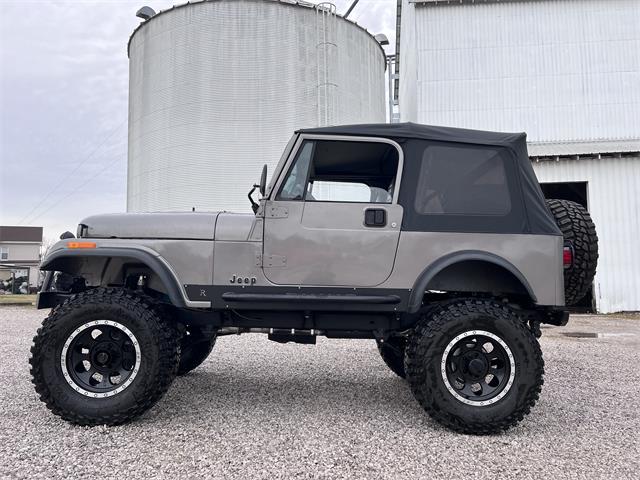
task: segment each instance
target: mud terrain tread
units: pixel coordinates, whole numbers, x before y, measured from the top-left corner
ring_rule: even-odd
[[[40,398],[53,413],[72,423],[85,426],[102,425],[118,425],[126,423],[148,410],[165,394],[177,373],[179,353],[179,335],[175,327],[161,314],[159,309],[151,299],[122,288],[106,288],[100,287],[73,295],[54,308],[42,324],[33,340],[30,359],[32,382]],[[106,305],[117,305],[127,309],[145,321],[157,339],[160,353],[159,358],[159,367],[149,389],[143,395],[139,395],[136,403],[124,411],[113,415],[86,416],[66,409],[59,404],[47,385],[43,380],[41,364],[38,360],[45,349],[51,348],[48,339],[57,322],[63,315],[86,306],[95,304]]]
[[[428,414],[439,423],[459,433],[482,435],[494,434],[506,430],[520,422],[528,414],[539,398],[543,383],[544,363],[541,350],[538,342],[529,330],[525,322],[517,316],[516,312],[510,308],[494,301],[474,299],[461,299],[430,309],[430,316],[424,316],[415,327],[414,333],[410,335],[405,356],[405,368],[409,384],[415,397]],[[527,395],[512,413],[500,420],[489,423],[463,421],[458,417],[447,412],[435,405],[425,385],[427,384],[427,366],[423,360],[434,339],[444,334],[444,329],[453,320],[464,317],[470,314],[481,314],[498,318],[511,323],[521,332],[521,340],[527,342],[535,358],[536,368],[533,383],[528,388]],[[452,402],[457,401],[451,397]],[[439,365],[435,368],[440,369]]]
[[[586,294],[591,285],[596,272],[598,256],[598,239],[595,226],[587,210],[579,204],[568,200],[548,199],[546,203],[563,235],[565,242],[572,244],[574,251],[574,261],[572,266],[564,271],[565,302],[567,306],[576,305]]]

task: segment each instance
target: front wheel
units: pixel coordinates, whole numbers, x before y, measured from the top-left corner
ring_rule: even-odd
[[[430,416],[440,423],[456,431],[473,434],[490,434],[505,430],[521,421],[538,399],[543,382],[544,364],[538,342],[525,323],[511,308],[489,300],[466,299],[453,302],[431,310],[430,314],[422,319],[409,337],[405,367],[408,380],[415,397]]]
[[[73,296],[51,312],[34,338],[30,359],[32,380],[41,399],[52,412],[73,423],[83,425],[113,425],[125,423],[142,414],[154,405],[168,389],[176,374],[179,351],[179,335],[177,329],[155,307],[151,300],[124,289],[114,288],[96,288]]]

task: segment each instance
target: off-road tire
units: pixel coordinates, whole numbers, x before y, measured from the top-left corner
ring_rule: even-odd
[[[565,304],[569,306],[577,304],[585,296],[593,281],[597,267],[598,253],[598,239],[595,226],[587,210],[579,204],[568,200],[548,199],[546,203],[563,235],[565,243],[570,245],[573,250],[573,264],[564,270]]]
[[[470,434],[491,434],[506,430],[521,421],[538,399],[543,382],[544,363],[538,342],[523,320],[508,306],[490,300],[460,299],[430,310],[429,314],[421,319],[409,336],[405,359],[405,368],[409,384],[416,399],[431,417],[441,424],[455,431]],[[490,332],[502,339],[513,353],[515,365],[513,383],[502,398],[489,405],[469,405],[454,397],[446,387],[441,369],[446,346],[460,335],[474,330]]]
[[[398,337],[391,337],[383,342],[376,340],[379,352],[384,362],[389,368],[393,372],[400,377],[404,379],[406,377],[404,363],[404,357],[406,345],[406,337],[396,336]]]
[[[179,364],[177,372],[177,376],[183,376],[199,366],[207,359],[215,344],[216,340],[216,336],[209,338],[204,338],[198,335],[194,332],[185,332],[181,341],[181,350]]]
[[[115,425],[127,423],[151,408],[166,392],[176,375],[179,356],[179,332],[154,304],[153,300],[122,288],[97,288],[74,295],[52,310],[34,337],[30,360],[32,381],[40,398],[53,413],[72,423],[80,425]],[[140,350],[140,362],[137,368],[137,374],[130,384],[120,392],[106,398],[93,398],[77,392],[65,379],[61,365],[63,346],[75,330],[93,320],[106,320],[118,322],[131,331],[137,340]]]

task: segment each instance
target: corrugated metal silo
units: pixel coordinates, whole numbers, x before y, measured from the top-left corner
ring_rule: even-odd
[[[258,179],[262,165],[266,163],[273,169],[290,135],[297,128],[331,124],[385,121],[384,77],[385,57],[382,48],[367,31],[335,14],[335,8],[329,4],[315,5],[267,0],[216,0],[186,4],[161,12],[140,25],[133,33],[129,44],[130,72],[129,151],[127,205],[129,211],[205,209],[249,210],[246,191]]]

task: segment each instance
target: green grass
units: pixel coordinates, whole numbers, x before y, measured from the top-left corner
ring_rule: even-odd
[[[36,299],[36,295],[31,295],[11,294],[9,295],[0,295],[0,305],[13,304],[18,304],[31,305]]]

